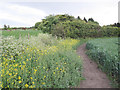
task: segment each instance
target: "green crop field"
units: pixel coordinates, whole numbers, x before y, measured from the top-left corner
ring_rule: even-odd
[[[7,36],[15,36],[18,40],[19,37],[23,37],[28,36],[28,32],[30,36],[32,35],[33,36],[37,36],[40,32],[41,34],[41,31],[35,30],[11,30],[13,31],[4,30],[4,31],[0,31],[1,32],[2,32],[2,35],[6,37]]]
[[[114,80],[118,81],[119,83],[120,79],[120,76],[119,78],[120,74],[119,70],[120,66],[120,62],[118,54],[118,43],[119,45],[118,40],[118,38],[104,38],[100,39],[101,38],[97,39],[96,39],[88,41],[86,47],[88,50],[87,54],[94,60],[99,64],[100,64],[101,69],[105,72],[111,77],[115,79]]]

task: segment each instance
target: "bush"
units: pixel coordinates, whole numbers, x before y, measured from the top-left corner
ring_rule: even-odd
[[[59,24],[54,25],[51,31],[51,33],[54,37],[55,36],[64,38],[65,36],[64,28],[62,24],[63,23],[59,23]]]
[[[107,36],[106,37],[114,36],[118,36],[118,35],[120,31],[117,27],[108,26],[104,26],[100,29],[102,30],[99,32],[101,35],[101,37]]]
[[[81,38],[92,37],[103,37],[118,36],[118,34],[120,31],[117,27],[107,26],[105,26],[101,27],[98,22],[94,21],[91,17],[87,22],[86,18],[85,20],[77,19],[72,16],[65,14],[63,15],[50,15],[45,18],[47,19],[44,19],[40,22],[38,22],[34,25],[39,28],[37,29],[40,30],[44,32],[45,33],[49,33],[59,37],[66,38],[64,37],[78,38],[83,37]]]

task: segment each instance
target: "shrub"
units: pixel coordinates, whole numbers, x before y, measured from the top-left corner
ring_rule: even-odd
[[[66,38],[64,37],[78,38],[83,37],[81,38],[92,37],[103,37],[118,36],[118,34],[120,31],[117,27],[107,26],[105,26],[101,27],[98,22],[95,21],[91,18],[89,18],[88,22],[84,17],[84,20],[73,18],[75,17],[65,14],[63,15],[50,15],[45,18],[47,19],[44,19],[40,22],[35,24],[36,28],[37,26],[39,31],[40,30],[44,32],[45,33],[49,33],[59,37]]]
[[[101,32],[102,38],[104,36],[108,37],[113,36],[118,36],[119,32],[120,32],[118,28],[117,27],[107,26],[103,26],[101,29],[100,34]]]

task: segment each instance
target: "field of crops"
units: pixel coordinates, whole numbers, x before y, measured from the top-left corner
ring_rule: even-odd
[[[3,33],[1,34],[7,37],[8,36],[16,36],[14,37],[18,39],[19,37],[23,37],[28,36],[28,34],[33,36],[37,36],[40,32],[41,34],[41,31],[35,30],[10,30],[12,31],[8,30],[3,30],[5,31],[0,31],[1,32]]]
[[[74,39],[58,39],[49,34],[44,34],[40,33],[38,34],[39,31],[29,32],[29,34],[33,34],[35,35],[30,35],[29,39],[25,37],[22,36],[20,39],[18,39],[19,33],[17,33],[18,31],[3,31],[2,36],[3,34],[2,45],[2,57],[1,55],[2,64],[1,62],[2,72],[0,73],[2,78],[2,83],[0,87],[9,88],[40,88],[38,87],[44,88],[42,87],[48,88],[52,87],[57,88],[62,88],[74,86],[77,86],[83,78],[81,74],[82,67],[82,63],[79,56],[77,55],[75,51],[72,47],[74,47],[81,41]],[[12,36],[14,32],[15,37],[9,36],[10,34],[10,32]],[[24,35],[28,34],[26,32],[28,31],[24,31]],[[8,37],[4,37],[4,36],[8,36]],[[19,31],[20,32],[22,33],[22,31]]]
[[[99,64],[101,69],[108,74],[108,76],[112,77],[112,79],[113,77],[115,81],[120,82],[120,74],[119,70],[120,66],[120,62],[118,54],[118,47],[119,41],[118,43],[118,38],[103,38],[101,39],[96,39],[88,41],[86,47],[88,50],[87,54],[94,60]]]

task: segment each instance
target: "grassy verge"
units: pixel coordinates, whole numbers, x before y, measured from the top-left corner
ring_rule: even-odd
[[[82,38],[78,39],[80,41],[75,45],[72,47],[74,48],[72,49],[77,50],[78,47],[83,44],[87,42],[87,41],[93,39],[91,38],[87,38],[85,39]]]
[[[106,73],[110,79],[111,79],[113,83],[112,82],[113,87],[118,87],[120,80],[120,75],[119,71],[120,61],[118,58],[118,38],[114,38],[116,37],[112,38],[102,38],[101,40],[101,38],[88,41],[86,47],[88,50],[87,52],[88,56],[98,63],[99,67],[105,72],[106,72]],[[116,83],[117,82],[119,83]]]

